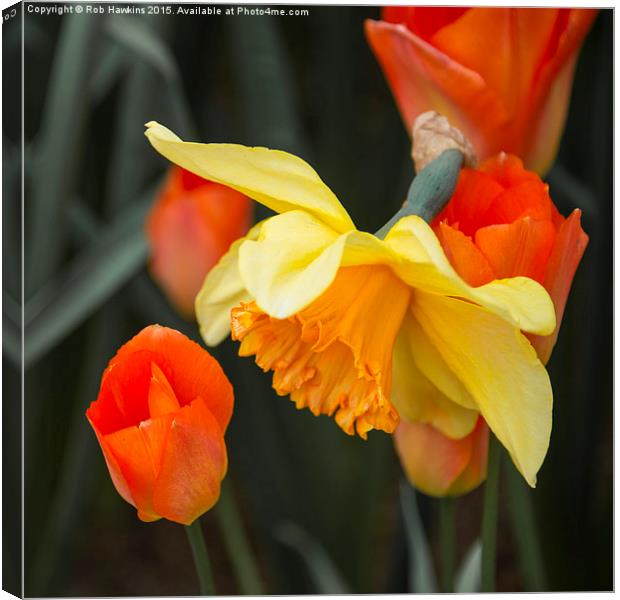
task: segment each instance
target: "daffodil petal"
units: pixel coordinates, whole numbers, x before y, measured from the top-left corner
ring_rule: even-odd
[[[416,341],[421,335],[425,337],[411,315],[407,315],[402,325],[394,350],[392,394],[391,398],[401,417],[407,420],[431,425],[445,435],[453,439],[460,439],[471,433],[475,426],[478,418],[478,410],[470,410],[454,402],[427,377],[419,367],[420,355],[431,353],[430,364],[443,363],[442,373],[446,375],[448,381],[445,387],[452,388],[453,393],[470,398],[469,393],[464,388],[462,384],[447,367],[436,350],[431,347],[427,340],[425,346],[417,346]],[[475,404],[471,398],[469,401],[475,408]]]
[[[468,285],[453,269],[444,253],[438,240],[431,228],[424,220],[416,216],[409,216],[399,220],[386,237],[385,241],[389,248],[401,256],[402,262],[393,267],[396,273],[407,283],[413,287],[438,295],[460,297],[485,307],[522,330],[541,335],[549,335],[555,328],[555,313],[552,300],[544,288],[532,279],[521,277],[499,280],[475,288]]]
[[[348,266],[389,263],[399,259],[379,240],[370,234],[354,230],[340,235],[321,220],[303,211],[292,211],[267,219],[257,240],[244,242],[239,249],[239,268],[244,285],[261,309],[271,316],[280,319],[288,318],[303,309],[327,289],[341,266]]]
[[[183,141],[171,131],[156,122],[152,121],[146,124],[146,136],[157,151],[172,162],[206,179],[225,185],[243,193],[279,213],[302,209],[319,218],[339,233],[355,228],[349,215],[333,193],[323,182],[311,166],[301,159],[286,152],[259,147],[249,147],[233,144],[205,144]]]
[[[230,310],[242,301],[247,301],[251,299],[241,278],[238,265],[239,259],[239,249],[244,240],[256,240],[265,221],[262,221],[250,229],[246,236],[235,241],[226,253],[207,275],[200,291],[196,297],[195,304],[195,311],[201,334],[206,344],[210,346],[215,346],[225,339],[230,331]]]
[[[441,354],[447,365],[463,383],[476,402],[481,413],[491,429],[510,454],[517,468],[531,486],[535,486],[537,473],[547,452],[551,430],[552,416],[552,391],[548,375],[530,343],[518,329],[497,316],[491,311],[462,300],[417,292],[412,298],[412,311],[425,333]]]

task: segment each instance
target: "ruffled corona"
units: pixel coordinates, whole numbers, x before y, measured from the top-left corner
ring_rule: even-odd
[[[309,408],[313,414],[334,415],[337,423],[348,434],[358,433],[363,439],[372,428],[392,433],[398,422],[398,414],[390,402],[392,357],[392,348],[409,303],[410,291],[388,268],[380,266],[342,268],[327,291],[305,309],[284,320],[271,317],[259,309],[255,302],[243,303],[232,309],[232,338],[242,342],[238,353],[242,356],[256,355],[256,362],[265,371],[273,370],[273,387],[280,396],[289,395],[298,408]],[[381,316],[376,319],[367,319],[367,313]]]

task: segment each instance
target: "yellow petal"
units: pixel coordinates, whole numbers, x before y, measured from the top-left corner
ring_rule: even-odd
[[[385,241],[388,247],[400,255],[403,263],[394,266],[395,272],[406,282],[413,287],[439,295],[460,297],[484,306],[523,331],[548,336],[555,328],[555,313],[552,300],[544,288],[535,281],[525,277],[518,277],[494,281],[488,284],[474,288],[468,285],[453,269],[444,253],[438,240],[431,228],[424,220],[416,216],[409,216],[400,220],[387,235]]]
[[[312,167],[301,159],[286,152],[259,147],[249,147],[233,144],[207,144],[184,142],[172,132],[158,123],[152,121],[146,124],[147,129],[145,134],[155,149],[170,161],[206,179],[225,185],[243,193],[279,213],[297,209],[302,209],[316,216],[339,233],[355,228],[351,219],[332,191],[324,184]]]
[[[340,266],[370,265],[398,259],[380,240],[369,234],[355,230],[340,235],[317,218],[304,211],[292,211],[268,219],[256,241],[246,241],[239,250],[239,269],[245,286],[260,308],[269,315],[281,319],[288,318],[301,310],[323,293],[333,281]]]
[[[210,346],[215,346],[225,339],[230,331],[230,310],[242,301],[250,301],[250,296],[245,288],[239,272],[238,261],[239,249],[244,240],[256,240],[265,221],[261,222],[252,227],[246,236],[234,242],[228,251],[208,274],[195,301],[195,311],[201,334],[206,344]]]
[[[547,452],[552,425],[552,391],[548,375],[530,343],[520,331],[488,310],[458,299],[417,292],[412,297],[412,311],[425,333],[441,354],[447,365],[462,382],[476,402],[481,413],[491,429],[510,454],[515,465],[530,485],[535,486],[537,473]]]
[[[465,437],[474,429],[478,416],[477,410],[469,410],[454,402],[425,376],[419,365],[426,354],[430,356],[428,363],[446,377],[446,382],[441,381],[442,387],[455,395],[466,397],[471,405],[476,406],[462,384],[448,368],[439,354],[432,346],[411,315],[406,315],[394,348],[392,400],[401,417],[408,420],[431,425],[445,435],[453,439],[459,439]],[[424,338],[424,346],[417,345],[416,340]]]

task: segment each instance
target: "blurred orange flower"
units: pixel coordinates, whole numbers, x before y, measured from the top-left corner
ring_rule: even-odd
[[[513,153],[522,157],[528,168],[544,173],[550,166],[557,151],[566,116],[578,50],[597,13],[590,9],[396,7],[383,8],[383,21],[367,20],[366,26],[367,37],[391,87],[407,129],[410,133],[416,116],[428,110],[435,110],[444,115],[470,139],[480,158],[485,159],[501,151]]]
[[[220,483],[227,471],[227,456],[224,435],[233,410],[233,389],[219,364],[208,352],[176,330],[154,325],[144,329],[119,350],[104,372],[98,397],[85,413],[96,434],[116,489],[125,500],[137,508],[139,518],[145,522],[164,518],[187,526],[216,503],[220,493]]]
[[[550,336],[528,336],[542,363],[548,362],[557,337],[571,283],[588,241],[580,223],[581,211],[576,208],[566,220],[559,214],[548,193],[548,186],[535,174],[524,169],[522,162],[515,156],[500,154],[482,164],[479,169],[462,169],[453,197],[431,224],[451,264],[463,279],[474,287],[496,279],[519,276],[530,277],[543,285],[553,299],[556,316],[556,329]],[[431,425],[403,420],[397,430],[395,440],[398,453],[410,480],[423,491],[432,495],[458,495],[473,489],[485,479],[488,432],[486,425],[476,427],[473,432],[461,439],[450,438]]]
[[[167,180],[149,215],[146,228],[152,254],[151,271],[154,278],[164,290],[171,302],[184,317],[192,319],[194,315],[194,300],[206,275],[228,249],[232,242],[245,234],[250,227],[252,210],[251,201],[244,195],[228,187],[209,181],[174,165],[170,170]]]

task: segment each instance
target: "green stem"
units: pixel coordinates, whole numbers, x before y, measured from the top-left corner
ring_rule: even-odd
[[[191,548],[200,586],[200,593],[204,596],[211,596],[215,595],[215,590],[210,563],[204,538],[200,522],[200,519],[196,519],[192,524],[185,527]]]
[[[448,149],[436,158],[417,174],[413,180],[408,192],[406,201],[402,208],[382,227],[374,235],[383,240],[387,234],[398,221],[406,216],[417,215],[429,223],[438,215],[452,196],[457,183],[459,174],[463,161],[463,155],[458,149]]]
[[[539,591],[545,591],[547,587],[544,563],[534,512],[531,493],[516,468],[511,464],[506,471],[506,478],[508,486],[509,508],[513,532],[518,548],[520,561],[524,579],[525,592]]]
[[[224,541],[238,581],[241,594],[246,595],[263,595],[264,591],[258,567],[246,536],[239,513],[233,490],[227,478],[222,484],[220,499],[214,509]]]
[[[495,582],[496,560],[496,543],[498,508],[499,473],[500,468],[501,446],[493,434],[490,434],[488,456],[487,478],[485,486],[482,522],[482,553],[481,576],[481,592],[494,592]]]
[[[456,501],[454,498],[446,497],[440,499],[440,532],[441,546],[442,568],[442,587],[444,592],[448,593],[453,592],[456,551]]]

